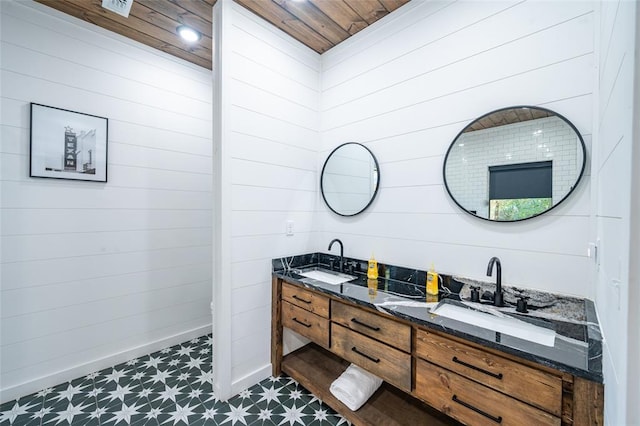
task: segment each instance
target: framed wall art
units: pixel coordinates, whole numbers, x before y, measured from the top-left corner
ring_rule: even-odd
[[[103,182],[107,182],[107,161],[108,119],[106,118],[39,104],[31,103],[30,160],[30,177],[36,177]]]

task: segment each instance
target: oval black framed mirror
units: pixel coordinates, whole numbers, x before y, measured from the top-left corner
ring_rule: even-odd
[[[371,151],[363,145],[355,142],[347,142],[334,149],[327,158],[322,169],[320,181],[323,199],[329,208],[335,213],[342,216],[353,216],[362,212],[373,202],[378,190],[380,179],[379,166],[377,160]]]
[[[576,127],[562,115],[544,108],[531,106],[514,106],[500,109],[481,116],[462,129],[451,144],[444,159],[443,172],[445,187],[454,202],[466,212],[476,217],[490,221],[515,222],[538,216],[558,206],[575,190],[584,172],[586,161],[586,150],[584,142]]]

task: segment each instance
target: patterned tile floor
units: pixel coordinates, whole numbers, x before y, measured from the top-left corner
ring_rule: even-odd
[[[0,425],[26,425],[30,426],[57,425],[133,425],[137,426],[182,425],[198,426],[203,425],[253,425],[257,426],[294,425],[348,425],[347,421],[328,407],[289,377],[269,378],[231,398],[228,402],[220,402],[212,394],[213,374],[211,370],[212,338],[208,335],[138,358],[7,403],[0,405]]]

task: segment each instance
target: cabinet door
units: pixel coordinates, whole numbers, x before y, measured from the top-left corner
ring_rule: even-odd
[[[329,348],[329,320],[326,319],[284,301],[282,304],[282,325],[292,330],[318,344],[326,348]]]
[[[493,354],[478,348],[470,346],[424,330],[417,330],[416,335],[416,356],[446,368],[459,374],[543,409],[557,416],[561,416],[562,402],[562,382],[561,378]]]
[[[493,426],[497,425],[512,426],[532,425],[541,426],[559,426],[561,422],[560,418],[538,409],[465,378],[455,373],[419,359],[416,362],[416,384],[415,395],[437,409],[466,424],[482,426]]]
[[[407,391],[411,391],[411,355],[398,350],[334,323],[331,323],[331,350],[339,356],[367,370],[399,388]]]

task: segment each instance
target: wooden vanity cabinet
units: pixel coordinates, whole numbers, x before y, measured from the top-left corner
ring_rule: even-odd
[[[339,298],[286,282],[273,276],[272,328],[272,372],[275,377],[284,371],[356,425],[425,425],[434,426],[462,424],[475,425],[580,425],[603,425],[603,386],[499,351],[431,330],[420,325],[350,303]],[[329,392],[330,385],[348,366],[352,362],[382,378],[385,382],[366,404],[353,413]],[[282,327],[289,328],[315,342],[282,357]]]
[[[412,329],[410,325],[386,317],[376,312],[372,312],[335,300],[331,300],[331,321],[341,325],[359,333],[385,343],[391,347],[396,348],[407,353],[411,353],[411,343]]]
[[[556,416],[561,416],[562,400],[562,380],[561,376],[548,373],[522,364],[475,347],[447,338],[426,330],[416,330],[416,356],[431,363],[442,367],[499,392],[505,394],[542,409]]]
[[[284,283],[282,286],[282,300],[299,307],[323,318],[329,318],[329,298],[326,296],[289,283]]]
[[[513,426],[529,425],[546,426],[561,426],[560,418],[510,397],[502,393],[494,391],[478,383],[458,374],[422,360],[418,359],[416,363],[416,384],[415,395],[427,402],[432,406],[466,424],[484,426],[496,425]]]
[[[338,324],[331,323],[331,351],[342,358],[367,370],[391,384],[407,392],[411,392],[411,355],[378,341],[353,331]]]
[[[407,392],[411,392],[411,327],[395,320],[339,301],[331,300],[331,351],[335,353],[342,358],[371,372],[384,380]]]
[[[486,351],[451,339],[426,330],[416,330],[416,379],[415,394],[433,406],[463,422],[476,425],[517,425],[528,424],[561,426],[562,395],[562,377],[542,371]]]
[[[324,318],[284,301],[282,302],[282,325],[292,330],[325,348],[329,348],[329,320]]]
[[[318,344],[325,348],[329,348],[329,298],[325,296],[288,284],[283,284],[282,288],[281,317],[282,325],[292,330]]]

